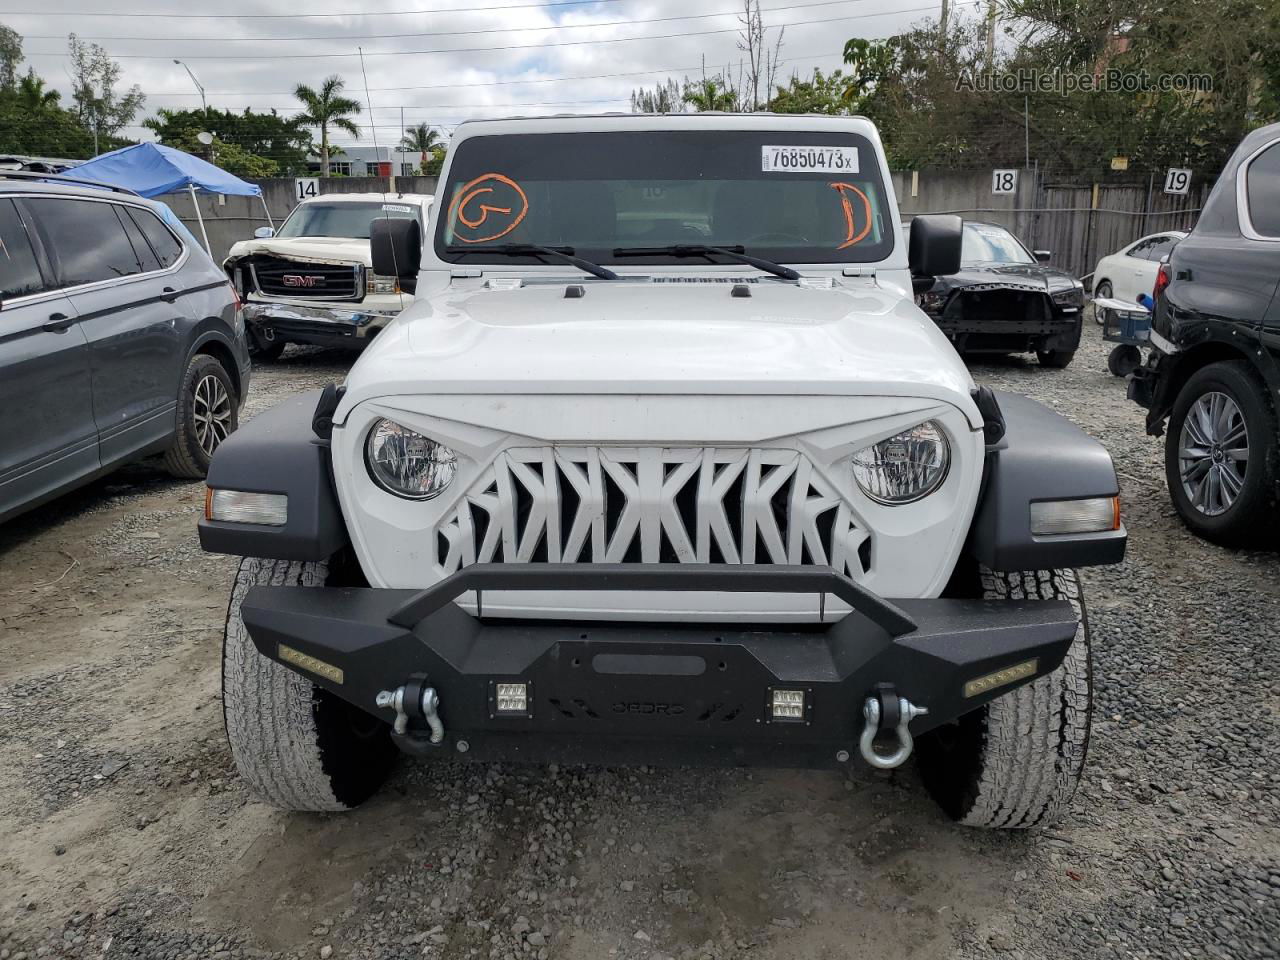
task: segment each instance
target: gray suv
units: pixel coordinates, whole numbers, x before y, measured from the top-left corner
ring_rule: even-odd
[[[78,187],[65,178],[0,173],[0,522],[137,458],[162,453],[166,468],[178,477],[203,478],[215,448],[235,429],[249,381],[250,366],[240,303],[226,276],[163,205],[122,190]]]

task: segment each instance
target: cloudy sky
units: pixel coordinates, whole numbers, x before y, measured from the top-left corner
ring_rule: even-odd
[[[627,110],[630,90],[672,76],[698,76],[704,56],[710,72],[739,59],[736,34],[743,0],[544,0],[400,0],[385,13],[354,13],[358,0],[307,0],[306,5],[275,0],[241,0],[185,6],[215,15],[200,17],[172,0],[0,0],[0,20],[24,36],[27,61],[53,86],[68,92],[67,32],[98,43],[120,62],[126,84],[138,83],[147,95],[146,109],[199,107],[200,99],[189,76],[173,59],[183,59],[205,88],[210,107],[297,110],[291,90],[299,82],[317,85],[327,74],[341,74],[350,94],[364,101],[358,46],[363,48],[378,141],[384,144],[399,138],[401,108],[407,125],[424,121],[450,130],[459,120],[476,116]],[[809,74],[814,67],[837,68],[844,41],[853,35],[879,39],[938,13],[936,0],[760,0],[771,38],[785,25],[781,73]],[[366,110],[358,142],[370,143],[373,135]],[[134,126],[125,133],[142,138],[146,131]]]

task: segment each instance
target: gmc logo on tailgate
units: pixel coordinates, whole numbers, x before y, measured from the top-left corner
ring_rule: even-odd
[[[302,275],[286,274],[282,276],[282,281],[285,286],[292,287],[315,287],[323,283],[323,276],[313,275]]]

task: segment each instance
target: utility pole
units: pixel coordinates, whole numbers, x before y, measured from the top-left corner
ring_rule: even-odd
[[[989,71],[994,64],[995,44],[995,34],[997,21],[995,0],[988,0],[986,38],[986,63]]]
[[[945,40],[947,33],[950,9],[949,0],[941,0],[940,23],[940,36]]]

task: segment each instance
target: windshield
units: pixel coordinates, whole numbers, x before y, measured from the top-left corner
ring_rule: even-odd
[[[1003,228],[989,224],[975,223],[964,223],[962,249],[962,263],[966,265],[980,263],[1004,263],[1025,264],[1036,263],[1035,259],[1015,237]]]
[[[275,235],[282,238],[315,237],[327,237],[361,239],[369,239],[371,221],[379,217],[402,218],[418,217],[418,205],[389,201],[385,203],[373,202],[306,203],[297,207]]]
[[[777,262],[816,263],[872,262],[883,259],[892,251],[893,235],[876,154],[867,139],[851,133],[706,131],[692,130],[503,135],[471,138],[459,144],[452,161],[434,246],[442,260],[468,263],[539,263],[535,256],[515,258],[484,252],[485,245],[524,244],[571,248],[576,255],[598,263],[632,265],[725,263],[724,258],[622,253],[618,249],[695,245],[742,246],[747,254]]]

